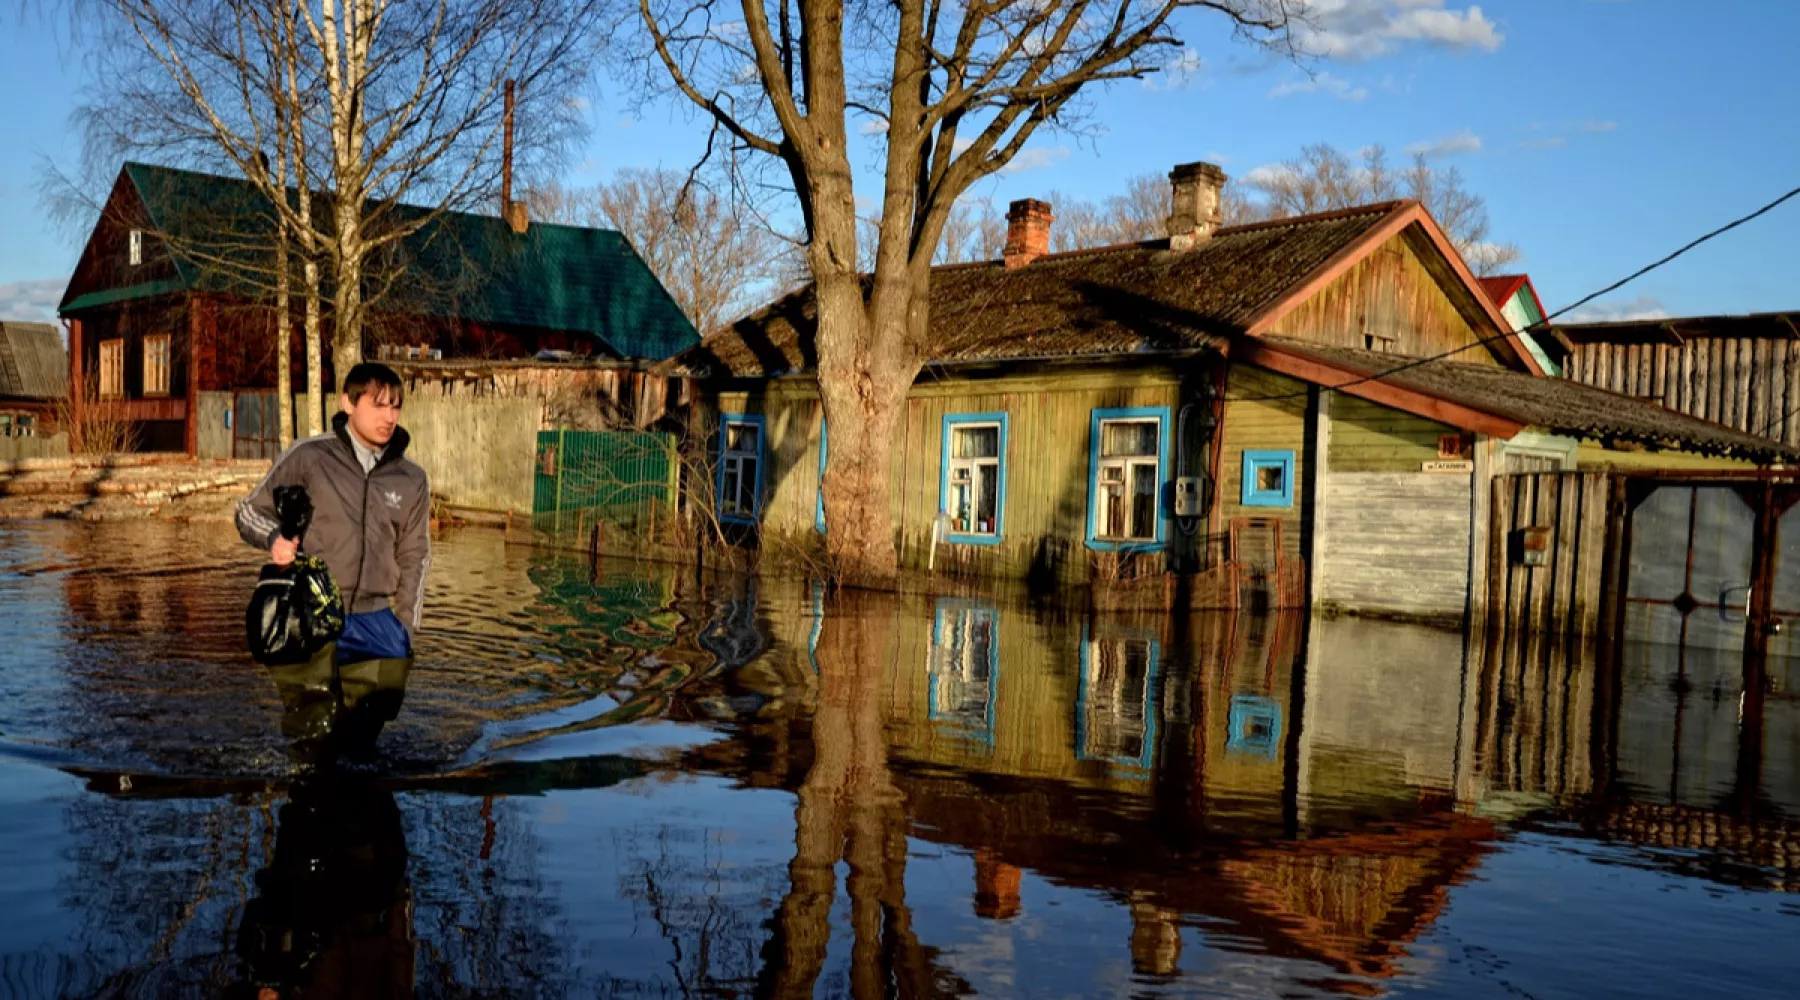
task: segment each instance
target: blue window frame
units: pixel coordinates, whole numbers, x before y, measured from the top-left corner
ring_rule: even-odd
[[[940,510],[950,519],[946,541],[961,544],[997,545],[1003,536],[1007,462],[1008,414],[1001,412],[963,414],[948,414],[943,418],[940,473]]]
[[[1158,551],[1165,545],[1168,510],[1166,484],[1169,462],[1171,411],[1169,407],[1093,409],[1091,421],[1087,548],[1106,551]]]
[[[828,444],[827,424],[821,410],[819,438],[819,477],[815,516],[815,531],[824,534],[827,530],[823,500],[823,483],[827,466]]]
[[[721,521],[754,525],[760,516],[764,466],[765,418],[760,414],[722,413],[721,417],[718,464],[716,478],[717,515]]]
[[[1293,506],[1295,452],[1291,450],[1247,450],[1242,453],[1241,505],[1257,507],[1289,507]]]
[[[1078,759],[1104,761],[1147,772],[1154,762],[1158,723],[1157,687],[1161,663],[1160,643],[1151,635],[1130,630],[1108,630],[1094,636],[1083,626],[1075,721],[1076,732],[1075,745]]]

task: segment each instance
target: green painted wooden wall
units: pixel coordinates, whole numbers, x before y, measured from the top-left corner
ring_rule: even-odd
[[[1223,423],[1223,447],[1219,479],[1219,531],[1226,531],[1232,517],[1273,517],[1281,521],[1284,550],[1290,559],[1301,557],[1302,512],[1306,501],[1307,463],[1306,430],[1309,408],[1309,384],[1259,369],[1235,364],[1228,375]],[[1287,450],[1295,453],[1293,504],[1287,507],[1244,506],[1242,502],[1244,450]]]
[[[1332,427],[1328,452],[1328,466],[1332,472],[1419,472],[1422,463],[1438,459],[1438,440],[1440,436],[1462,433],[1455,428],[1339,392],[1332,397],[1330,407]]]

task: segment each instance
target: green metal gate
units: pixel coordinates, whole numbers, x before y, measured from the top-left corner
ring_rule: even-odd
[[[679,466],[675,435],[640,431],[590,431],[558,430],[539,431],[533,501],[534,527],[541,532],[574,538],[603,523],[606,530],[648,540],[673,523],[678,484]]]

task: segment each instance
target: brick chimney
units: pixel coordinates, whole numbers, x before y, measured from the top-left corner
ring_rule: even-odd
[[[1049,252],[1050,230],[1053,214],[1049,203],[1033,199],[1024,199],[1011,202],[1007,215],[1008,229],[1003,255],[1006,269],[1015,269],[1026,265]]]
[[[1177,165],[1169,174],[1172,187],[1171,213],[1167,221],[1171,251],[1186,252],[1202,244],[1212,236],[1221,223],[1222,189],[1228,177],[1219,166],[1204,161]]]

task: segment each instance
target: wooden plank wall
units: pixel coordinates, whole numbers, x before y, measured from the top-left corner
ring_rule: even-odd
[[[1621,393],[1648,398],[1681,412],[1800,446],[1800,341],[1743,338],[1697,337],[1680,344],[1579,344],[1565,362],[1565,377]]]
[[[1174,372],[1136,369],[1061,375],[1053,378],[1024,375],[977,381],[951,381],[914,387],[891,456],[891,494],[902,566],[923,570],[931,558],[931,529],[941,502],[940,472],[943,418],[946,414],[1004,412],[1009,414],[1002,541],[996,545],[938,545],[935,570],[946,575],[1032,577],[1073,586],[1088,582],[1087,528],[1091,415],[1095,408],[1169,407],[1172,464],[1179,384]],[[754,398],[745,393],[726,393],[719,402],[723,411],[763,413],[768,435],[763,524],[765,538],[803,543],[816,536],[821,405],[814,386],[797,381],[772,386]],[[1165,539],[1174,538],[1174,524],[1165,522]]]
[[[1473,344],[1481,338],[1429,268],[1407,234],[1400,234],[1281,319],[1271,333],[1313,342],[1362,349],[1369,333],[1387,339],[1381,349],[1414,357],[1428,356]],[[1459,353],[1457,361],[1498,364],[1492,350],[1477,348]]]
[[[1461,618],[1468,602],[1471,476],[1418,473],[1416,463],[1412,472],[1340,472],[1334,466],[1326,478],[1326,500],[1320,527],[1321,561],[1318,567],[1320,600],[1325,607],[1433,618]],[[1334,441],[1342,425],[1334,411]]]
[[[1457,429],[1360,398],[1338,393],[1333,396],[1331,404],[1332,433],[1328,455],[1328,465],[1332,472],[1419,472],[1422,463],[1438,459],[1438,441],[1441,436],[1460,433]]]
[[[1253,367],[1234,365],[1229,375],[1222,428],[1223,442],[1218,494],[1218,529],[1222,532],[1232,519],[1242,517],[1276,518],[1281,522],[1284,555],[1292,560],[1302,558],[1303,527],[1302,515],[1307,479],[1306,426],[1309,405],[1308,384]],[[1242,505],[1243,451],[1248,450],[1292,450],[1295,454],[1294,477],[1294,506],[1284,508]]]
[[[1492,482],[1486,610],[1492,627],[1506,632],[1507,642],[1534,643],[1555,635],[1597,636],[1603,623],[1602,605],[1610,591],[1611,555],[1614,494],[1621,481],[1609,474],[1586,472],[1548,472],[1495,476]],[[1509,550],[1513,531],[1532,525],[1551,528],[1551,545],[1546,565],[1532,567],[1515,563]]]

